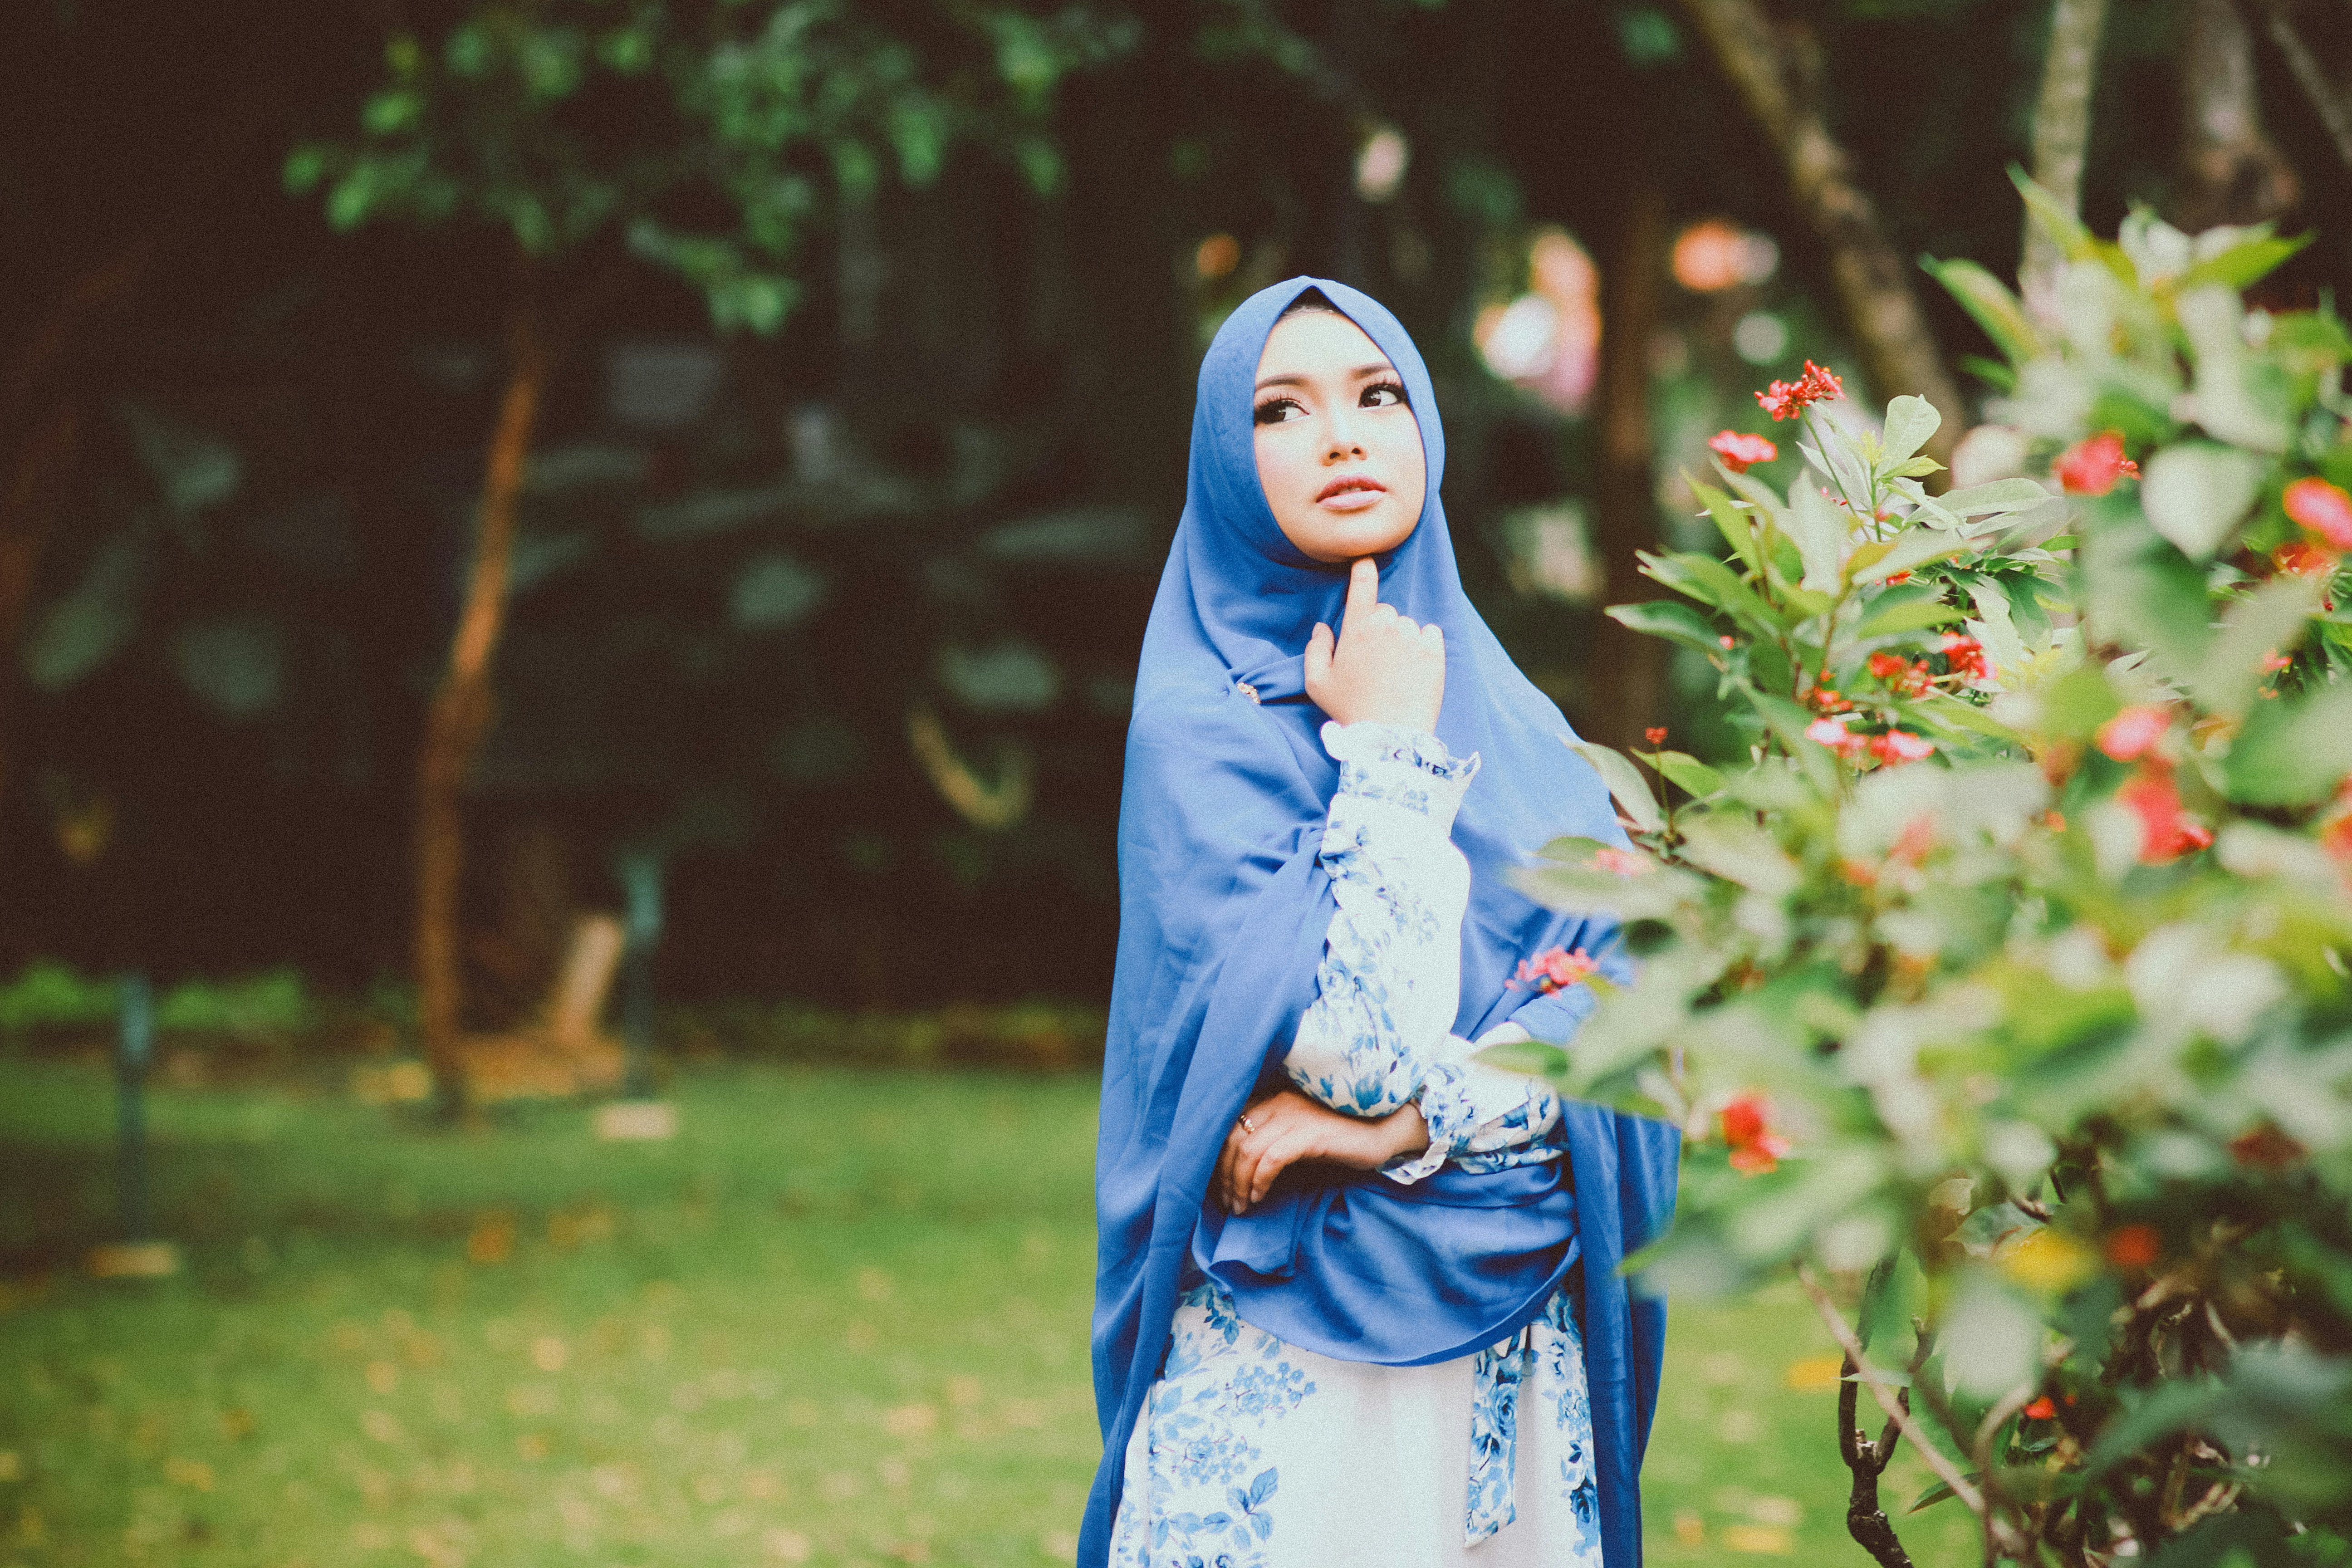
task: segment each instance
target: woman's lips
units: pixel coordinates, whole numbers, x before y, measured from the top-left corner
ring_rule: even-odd
[[[1366,478],[1353,477],[1335,479],[1325,486],[1316,498],[1318,505],[1328,510],[1351,513],[1366,510],[1379,503],[1387,495],[1386,488],[1376,481]]]

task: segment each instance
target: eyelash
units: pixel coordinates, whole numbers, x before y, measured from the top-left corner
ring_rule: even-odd
[[[1256,405],[1253,422],[1261,425],[1281,422],[1277,413],[1284,408],[1296,408],[1299,406],[1296,399],[1282,395]],[[1409,405],[1405,391],[1400,381],[1391,379],[1372,383],[1365,388],[1361,397],[1368,398],[1379,391],[1393,394],[1394,405],[1376,405],[1371,406]],[[1367,406],[1360,398],[1360,406]]]

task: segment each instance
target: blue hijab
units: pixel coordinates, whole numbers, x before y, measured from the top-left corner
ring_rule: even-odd
[[[1281,1063],[1309,1004],[1335,900],[1317,854],[1338,771],[1318,740],[1324,715],[1305,697],[1302,650],[1317,620],[1339,626],[1346,569],[1308,560],[1280,533],[1256,476],[1254,417],[1255,373],[1272,326],[1299,293],[1317,289],[1370,337],[1402,377],[1426,453],[1427,500],[1415,531],[1381,563],[1381,600],[1444,631],[1449,676],[1437,733],[1454,755],[1484,757],[1452,835],[1473,868],[1455,1031],[1470,1038],[1511,1017],[1540,1038],[1567,1041],[1591,1006],[1587,991],[1539,995],[1507,984],[1520,961],[1554,946],[1614,952],[1614,924],[1546,909],[1514,889],[1506,872],[1563,834],[1624,843],[1598,774],[1566,747],[1570,727],[1507,656],[1462,590],[1439,495],[1444,445],[1427,369],[1400,322],[1370,297],[1337,282],[1299,277],[1261,291],[1239,306],[1216,335],[1200,371],[1186,501],[1146,631],[1128,742],[1118,845],[1122,915],[1099,1122],[1094,1374],[1106,1447],[1081,1531],[1080,1568],[1103,1568],[1121,1490],[1126,1445],[1166,1352],[1180,1289],[1204,1269],[1234,1290],[1242,1318],[1295,1344],[1341,1359],[1406,1366],[1452,1359],[1492,1343],[1533,1321],[1578,1261],[1606,1564],[1632,1568],[1641,1561],[1637,1473],[1655,1401],[1664,1335],[1664,1303],[1629,1289],[1620,1262],[1658,1234],[1672,1208],[1679,1144],[1672,1128],[1580,1102],[1564,1108],[1562,1161],[1474,1177],[1454,1166],[1409,1188],[1378,1176],[1285,1184],[1238,1220],[1208,1212],[1203,1196],[1219,1151],[1238,1113],[1281,1078]]]

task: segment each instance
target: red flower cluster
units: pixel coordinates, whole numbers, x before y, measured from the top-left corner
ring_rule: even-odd
[[[1935,748],[1932,742],[1922,737],[1899,730],[1893,730],[1871,738],[1869,747],[1871,754],[1883,764],[1893,765],[1922,760],[1933,753]]]
[[[2336,552],[2352,551],[2352,493],[2318,477],[2305,477],[2287,485],[2281,500],[2289,518]]]
[[[1867,667],[1869,673],[1899,695],[1914,697],[1923,695],[1927,689],[1932,678],[1924,661],[1908,660],[1895,653],[1883,651],[1870,655]]]
[[[2214,839],[2211,830],[2185,813],[2168,765],[2153,757],[2144,762],[2138,773],[2116,792],[2116,799],[2138,816],[2143,833],[2139,858],[2146,864],[2166,864],[2184,854],[2209,847]]]
[[[1507,984],[1512,988],[1528,988],[1546,994],[1582,983],[1598,971],[1598,963],[1580,949],[1571,950],[1553,948],[1518,964],[1515,978]]]
[[[1771,1130],[1769,1119],[1769,1103],[1760,1096],[1751,1093],[1739,1096],[1724,1107],[1719,1116],[1720,1131],[1730,1150],[1730,1164],[1747,1175],[1766,1173],[1777,1169],[1780,1157],[1789,1152],[1789,1142]]]
[[[1797,382],[1772,381],[1767,389],[1755,394],[1761,407],[1776,421],[1798,417],[1813,403],[1837,400],[1843,396],[1842,382],[1834,374],[1807,360],[1803,376]]]
[[[1872,736],[1851,731],[1843,714],[1830,714],[1816,720],[1803,731],[1808,738],[1831,749],[1850,763],[1859,765],[1864,755],[1882,764],[1894,765],[1921,760],[1934,753],[1934,744],[1923,737],[1896,729]]]
[[[2068,448],[2056,461],[2055,471],[2065,492],[2096,497],[2108,494],[2122,478],[2139,479],[2139,467],[2126,456],[2122,433],[2110,429],[2089,437]]]
[[[2298,540],[2284,545],[2273,552],[2273,566],[2279,571],[2292,574],[2323,575],[2332,574],[2338,562],[2337,552],[2309,542]]]
[[[2126,707],[2101,726],[2094,738],[2100,750],[2116,761],[2134,761],[2145,755],[2160,741],[2169,727],[2169,711],[2160,704],[2137,704]]]
[[[1644,730],[1644,738],[1647,743],[1654,747],[1662,745],[1668,737],[1668,730],[1664,727],[1649,727]]]
[[[2161,1234],[2153,1226],[2146,1224],[2130,1224],[2119,1227],[2106,1237],[2104,1249],[2107,1260],[2116,1267],[2127,1269],[2146,1268],[2158,1261],[2162,1252]]]
[[[1727,429],[1711,437],[1707,444],[1709,448],[1727,468],[1735,473],[1744,473],[1754,464],[1776,460],[1779,455],[1777,445],[1765,436],[1736,432]]]
[[[1941,640],[1940,648],[1952,673],[1969,679],[1990,679],[1994,670],[1979,639],[1961,634],[1947,634]]]
[[[2269,1121],[2264,1121],[2232,1141],[2229,1145],[2231,1155],[2241,1165],[2262,1170],[2280,1170],[2302,1161],[2308,1154],[2305,1146]]]
[[[1807,693],[1805,701],[1817,711],[1826,715],[1852,711],[1855,705],[1832,688],[1820,684]]]
[[[1598,868],[1621,877],[1629,877],[1646,874],[1655,864],[1648,858],[1633,850],[1605,847],[1594,851],[1591,863]]]
[[[2021,1414],[2028,1419],[2054,1419],[2056,1413],[2056,1405],[2051,1396],[2045,1394],[2033,1400],[2022,1407]]]

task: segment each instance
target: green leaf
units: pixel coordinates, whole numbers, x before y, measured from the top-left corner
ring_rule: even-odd
[[[2290,238],[2277,238],[2266,223],[2248,231],[2249,237],[2224,250],[2194,264],[2178,281],[2177,287],[2182,294],[2207,285],[2217,285],[2240,292],[2270,273],[2316,238],[2315,232]]]
[[[1472,1060],[1502,1070],[1546,1079],[1557,1079],[1565,1074],[1569,1059],[1568,1053],[1559,1046],[1533,1040],[1497,1043],[1475,1052]]]
[[[1936,505],[1956,516],[2004,515],[2030,510],[2053,499],[2052,492],[2037,480],[2022,477],[2000,479],[1953,490],[1935,499]]]
[[[2311,575],[2285,573],[2230,605],[2192,681],[2192,690],[2211,711],[2233,718],[2241,717],[2253,701],[2263,678],[2265,658],[2299,642],[2305,621],[2317,611],[2325,584]]]
[[[1948,1482],[1938,1480],[1924,1489],[1913,1502],[1906,1511],[1915,1513],[1932,1505],[1948,1500],[1957,1495]]]
[[[320,184],[327,172],[331,156],[328,149],[319,144],[306,144],[296,148],[289,153],[284,165],[282,178],[284,187],[289,195],[307,195]]]
[[[2053,195],[2035,182],[2019,165],[2011,164],[2008,174],[2023,199],[2032,222],[2056,243],[2068,260],[2095,259],[2098,255],[2096,241],[2080,220]]]
[[[1723,777],[1717,770],[1681,752],[1667,751],[1653,753],[1651,759],[1654,767],[1671,782],[1695,797],[1711,795],[1723,786]]]
[[[1923,259],[1921,264],[1979,325],[2008,361],[2018,363],[2042,356],[2046,351],[2042,336],[2017,297],[1986,268],[1972,261]],[[1986,363],[2002,377],[2014,379],[2009,366]]]
[[[1895,398],[1887,405],[1879,465],[1888,472],[1904,466],[1912,458],[1940,426],[1943,416],[1927,399],[1907,394]]]
[[[2140,502],[2151,527],[2193,561],[2205,561],[2231,538],[2258,497],[2269,466],[2263,457],[2213,442],[2191,440],[2163,448],[2147,464]]]
[[[2288,806],[2310,805],[2327,799],[2352,771],[2352,686],[2339,686],[2305,697],[2255,702],[2240,734],[2232,741],[2223,772],[2231,798],[2255,805]]]
[[[1609,606],[1605,613],[1622,625],[1643,634],[1659,637],[1713,657],[1721,651],[1720,640],[1713,623],[1692,606],[1673,601],[1654,601]]]
[[[1888,552],[1874,562],[1853,574],[1854,583],[1874,584],[1935,560],[1958,553],[1971,547],[1969,538],[1957,531],[1914,525],[1896,536]]]
[[[1654,796],[1633,763],[1616,751],[1596,743],[1579,740],[1567,742],[1570,749],[1592,765],[1629,820],[1642,831],[1656,831],[1664,826],[1664,815]]]
[[[1843,553],[1852,528],[1851,518],[1811,485],[1801,483],[1793,488],[1789,508],[1783,515],[1782,527],[1796,544],[1804,565],[1802,585],[1808,589],[1833,595],[1843,586]]]
[[[1780,635],[1780,618],[1748,586],[1718,560],[1689,552],[1660,556],[1636,552],[1645,574],[1666,586],[1724,611],[1749,627],[1769,637]]]
[[[1727,494],[1685,474],[1685,478],[1726,541],[1751,572],[1759,577],[1764,576],[1764,565],[1756,537],[1756,525],[1749,514],[1741,510]]]
[[[1888,592],[1864,617],[1857,629],[1857,636],[1866,640],[1949,624],[1963,618],[1961,611],[1942,601],[1934,588],[1906,594],[1900,588]]]
[[[2088,589],[2088,610],[2096,636],[2124,647],[2149,648],[2166,674],[2186,681],[2201,664],[2210,637],[2210,607],[2202,573],[2171,546],[2133,528],[2101,528],[2085,538],[2080,551]]]

